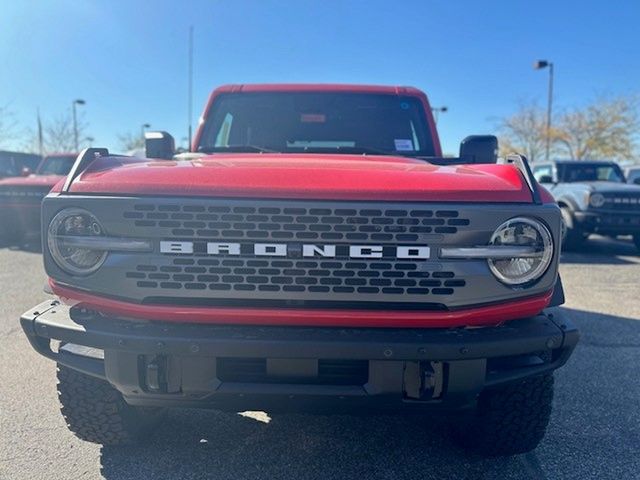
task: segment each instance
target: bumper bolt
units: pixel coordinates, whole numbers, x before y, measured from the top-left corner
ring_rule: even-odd
[[[190,351],[193,353],[198,353],[200,349],[198,345],[194,344],[190,346]]]
[[[124,346],[126,344],[125,340],[121,339],[119,339],[117,343],[118,343],[119,346]]]
[[[426,349],[424,348],[419,348],[418,351],[418,353],[422,355],[426,354]]]
[[[553,338],[549,338],[546,343],[546,347],[550,349],[554,347],[555,343],[555,342]]]
[[[469,350],[467,349],[469,348],[463,347],[459,349],[460,353],[464,355],[465,354],[467,354]]]
[[[165,345],[165,343],[163,342],[157,342],[156,346],[159,348],[163,348]]]
[[[391,357],[393,355],[393,351],[390,349],[386,349],[385,351],[384,349],[383,355],[386,357]]]

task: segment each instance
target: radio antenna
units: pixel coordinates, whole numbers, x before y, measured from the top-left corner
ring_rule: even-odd
[[[187,150],[191,152],[192,136],[192,105],[193,83],[193,26],[189,26],[189,31],[188,59],[188,143]]]

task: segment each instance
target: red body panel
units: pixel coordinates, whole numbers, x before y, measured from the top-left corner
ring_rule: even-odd
[[[67,302],[121,317],[184,323],[267,325],[364,327],[433,328],[469,326],[494,326],[509,320],[535,315],[548,306],[552,296],[552,291],[540,296],[494,305],[444,312],[376,310],[341,310],[293,309],[189,307],[174,305],[141,305],[105,298],[62,286],[50,280],[50,285],[54,293]]]
[[[527,186],[519,172],[512,166],[490,165],[458,166],[435,166],[423,161],[408,158],[364,155],[219,154],[188,161],[133,161],[115,158],[99,159],[73,182],[70,192],[75,193],[118,195],[160,195],[230,197],[418,201],[499,202],[531,202],[531,196]],[[111,168],[115,162],[121,164],[116,168]]]

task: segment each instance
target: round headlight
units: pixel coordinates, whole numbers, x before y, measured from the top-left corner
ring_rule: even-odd
[[[589,203],[592,207],[597,208],[598,208],[602,207],[605,203],[605,198],[602,194],[598,193],[595,193],[590,195],[589,199]]]
[[[49,250],[54,260],[59,267],[73,275],[87,275],[96,271],[103,263],[107,255],[106,251],[89,248],[80,241],[78,237],[94,237],[103,235],[103,228],[95,216],[88,211],[78,208],[69,208],[59,212],[49,223],[47,241]]]
[[[535,281],[544,274],[552,261],[553,253],[553,244],[552,237],[547,227],[537,220],[522,217],[518,217],[509,220],[498,227],[492,237],[490,243],[496,246],[531,247],[528,253],[511,258],[489,259],[488,263],[492,272],[501,282],[513,286],[523,285]]]

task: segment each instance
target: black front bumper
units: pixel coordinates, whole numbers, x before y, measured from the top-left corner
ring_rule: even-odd
[[[599,233],[607,235],[617,235],[640,234],[640,213],[632,211],[612,211],[608,210],[606,211],[575,212],[574,216],[577,223],[582,230],[589,233]]]
[[[377,409],[456,410],[472,407],[480,390],[551,371],[566,363],[578,340],[578,332],[560,310],[490,328],[420,329],[389,329],[189,325],[121,320],[73,309],[50,300],[22,315],[21,324],[33,347],[41,354],[71,368],[110,381],[132,405],[208,407],[235,410],[326,410],[333,411],[369,408]],[[65,347],[53,349],[51,340],[59,340]]]

